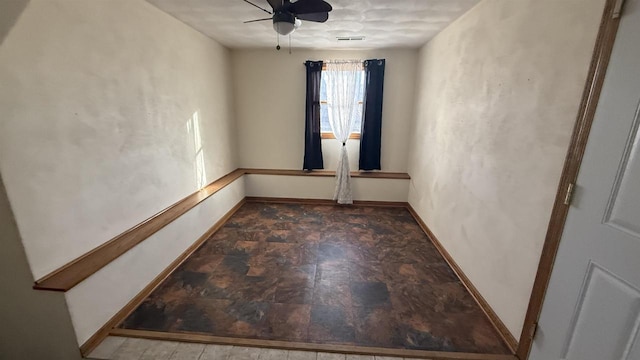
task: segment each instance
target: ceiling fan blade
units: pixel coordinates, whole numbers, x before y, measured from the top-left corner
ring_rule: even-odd
[[[269,14],[272,14],[272,12],[257,5],[247,0],[242,0],[249,4]]]
[[[254,20],[244,21],[244,23],[249,23],[263,21],[272,20],[272,18],[264,18],[262,19],[258,19]]]
[[[301,20],[319,22],[326,22],[328,19],[328,13],[326,12],[321,12],[317,13],[313,13],[297,14],[296,17]]]
[[[296,15],[301,14],[319,13],[323,13],[328,12],[332,10],[332,6],[326,2],[322,0],[298,0],[297,2],[288,4],[288,10]]]
[[[283,6],[283,0],[267,0],[270,5],[274,11],[275,11],[281,7]]]

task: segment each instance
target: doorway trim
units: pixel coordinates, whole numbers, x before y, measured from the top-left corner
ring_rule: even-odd
[[[570,205],[569,196],[577,178],[598,103],[619,25],[622,5],[625,0],[606,0],[602,17],[581,102],[557,191],[530,299],[516,354],[517,358],[521,360],[528,359],[548,285]]]

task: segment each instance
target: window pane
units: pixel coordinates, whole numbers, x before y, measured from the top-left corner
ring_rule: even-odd
[[[332,131],[328,118],[328,108],[326,104],[321,104],[320,108],[321,128],[321,132],[332,132]]]
[[[354,116],[353,123],[351,131],[353,133],[359,133],[361,132],[361,128],[363,112],[363,106],[362,104],[358,104],[355,109],[353,116]]]

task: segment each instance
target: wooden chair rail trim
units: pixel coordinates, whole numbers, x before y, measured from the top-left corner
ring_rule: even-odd
[[[466,353],[400,349],[330,344],[294,342],[271,340],[237,338],[221,337],[203,334],[160,332],[143,330],[121,329],[113,329],[109,335],[114,336],[140,338],[158,340],[227,345],[282,349],[289,350],[315,351],[364,355],[387,356],[410,358],[427,358],[431,360],[517,360],[515,355]]]
[[[50,273],[36,282],[33,289],[59,291],[67,291],[155,233],[183,214],[236,180],[245,173],[241,170],[235,170],[211,183],[202,189],[186,197],[112,239]]]
[[[192,254],[209,238],[225,224],[232,215],[236,213],[245,202],[244,198],[237,204],[181,254],[166,268],[159,274],[144,288],[119,311],[93,335],[87,341],[81,345],[80,350],[83,356],[87,356],[92,351],[108,336],[110,331],[121,323],[127,317],[179,266]]]
[[[193,193],[110,240],[75,259],[36,281],[33,287],[38,290],[46,290],[66,292],[108,264],[140,243],[182,215],[239,178],[246,174],[280,175],[295,176],[312,176],[331,177],[335,176],[335,171],[314,171],[308,172],[299,170],[257,169],[247,169],[239,168],[216,180],[202,189]],[[357,171],[352,173],[352,177],[384,179],[411,179],[407,173],[382,172],[363,172]]]
[[[334,177],[336,173],[335,171],[325,170],[314,170],[312,171],[296,170],[268,169],[244,168],[245,174],[273,175],[292,176],[311,176],[330,177]],[[373,171],[375,172],[361,171],[352,171],[351,176],[355,178],[367,178],[390,179],[403,179],[407,180],[411,179],[408,173],[390,172],[381,172]]]
[[[505,343],[514,354],[518,347],[518,342],[488,303],[484,298],[448,252],[430,229],[413,208],[410,204],[407,204],[407,209],[411,214],[419,225],[454,272],[482,310]]]

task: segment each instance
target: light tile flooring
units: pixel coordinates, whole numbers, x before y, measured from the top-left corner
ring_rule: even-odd
[[[106,339],[89,355],[88,359],[99,360],[212,360],[403,360],[402,358],[374,356],[351,355],[304,351],[294,351],[236,346],[210,345],[130,338],[112,336]]]

